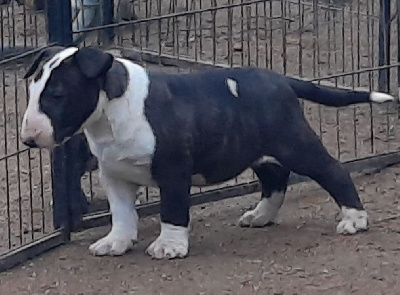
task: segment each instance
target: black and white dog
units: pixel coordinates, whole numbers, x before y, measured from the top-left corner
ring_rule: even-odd
[[[159,186],[161,193],[161,234],[147,249],[147,253],[156,258],[184,257],[188,254],[189,230],[190,187],[219,183],[231,179],[249,167],[255,171],[262,185],[262,198],[256,208],[245,213],[239,220],[240,226],[261,227],[274,221],[283,202],[290,170],[310,177],[328,191],[341,209],[343,216],[337,227],[337,233],[354,234],[367,228],[367,217],[349,174],[338,161],[330,156],[308,124],[300,107],[298,97],[330,106],[344,106],[357,103],[392,101],[393,97],[385,93],[347,91],[323,87],[284,76],[265,69],[253,68],[212,70],[191,74],[169,74],[158,72],[150,72],[126,59],[118,58],[94,48],[54,47],[40,52],[25,76],[33,76],[29,89],[29,103],[22,122],[21,140],[30,147],[51,148],[82,131],[86,134],[92,153],[98,158],[102,184],[107,194],[112,215],[112,228],[109,234],[89,247],[93,255],[121,255],[133,247],[138,235],[138,219],[134,199],[138,185]]]

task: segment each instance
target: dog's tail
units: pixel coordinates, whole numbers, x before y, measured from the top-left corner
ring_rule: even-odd
[[[287,77],[289,84],[298,97],[304,99],[328,106],[338,107],[351,105],[359,103],[372,102],[380,103],[388,101],[395,101],[394,97],[388,94],[379,92],[372,92],[349,90],[334,88],[318,85],[314,83],[293,78]]]

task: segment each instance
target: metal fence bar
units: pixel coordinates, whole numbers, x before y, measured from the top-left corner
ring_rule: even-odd
[[[114,1],[106,0],[102,0],[102,4],[101,6],[102,10],[103,22],[104,25],[114,23]],[[107,46],[113,42],[115,35],[114,28],[111,27],[104,30],[103,30],[102,34],[103,38],[102,43]]]
[[[390,0],[380,0],[380,9],[379,30],[379,66],[386,65],[390,64],[390,11],[391,13],[390,4]],[[379,71],[379,91],[388,91],[389,87],[390,75],[390,70],[387,69]]]
[[[398,36],[397,43],[397,62],[400,64],[400,0],[397,0],[396,3],[397,24],[397,32]],[[400,96],[400,66],[397,69],[397,84],[399,91],[398,95]]]
[[[145,28],[145,36],[139,35],[139,47],[148,47],[152,23],[158,24],[159,41],[158,52],[147,50],[122,50],[122,54],[129,58],[129,53],[136,52],[143,62],[175,67],[184,70],[200,70],[219,67],[228,68],[241,63],[258,63],[258,42],[265,46],[265,66],[279,68],[280,57],[273,54],[281,38],[283,55],[290,59],[290,45],[286,39],[290,28],[288,22],[298,22],[290,13],[290,3],[297,5],[300,16],[298,23],[301,28],[307,20],[306,6],[318,13],[311,16],[314,27],[314,35],[324,35],[324,21],[320,18],[324,13],[334,11],[332,25],[330,13],[328,17],[328,35],[331,34],[329,27],[342,27],[342,34],[336,37],[345,39],[345,28],[348,14],[350,18],[350,32],[355,48],[349,49],[343,45],[343,55],[341,61],[339,48],[334,49],[334,72],[319,73],[324,55],[324,44],[313,43],[314,51],[313,65],[316,75],[311,81],[318,81],[322,85],[336,87],[340,77],[345,85],[346,78],[352,74],[354,86],[354,76],[358,82],[361,75],[369,72],[372,77],[374,72],[379,74],[378,88],[386,92],[389,88],[391,68],[400,70],[400,53],[397,64],[390,63],[390,0],[382,0],[378,3],[368,2],[366,13],[360,11],[360,5],[347,4],[336,8],[330,0],[326,6],[318,1],[289,0],[289,1],[229,0],[218,6],[218,1],[193,1],[189,8],[189,0],[186,0],[186,11],[181,11],[176,0],[170,0],[170,11],[161,13],[161,0],[157,0],[158,14],[154,15],[152,0],[145,1],[146,15],[137,20],[114,23],[113,8],[113,1],[101,0],[100,16],[102,20],[102,26],[78,29],[72,32],[71,5],[70,0],[47,0],[48,31],[50,44],[73,45],[73,33],[96,31],[102,31],[97,43],[107,46],[113,41],[114,29],[122,26],[142,24]],[[52,172],[54,225],[59,230],[47,236],[18,248],[0,256],[0,272],[69,240],[71,231],[107,224],[110,222],[110,212],[102,212],[82,217],[84,213],[89,211],[85,196],[82,191],[80,179],[83,173],[82,142],[77,138],[56,149],[52,156]],[[209,191],[192,195],[192,204],[194,205],[252,193],[259,191],[259,183],[252,179],[244,183],[220,189],[211,188]],[[368,30],[372,21],[372,36],[374,36],[374,23],[379,16],[379,52],[374,55],[374,41],[368,50],[371,60],[379,56],[379,66],[370,63],[365,66],[360,66],[360,16],[367,16]],[[344,162],[344,166],[351,172],[380,169],[400,162],[400,152],[388,153],[386,146],[379,156],[364,157],[360,159]],[[228,63],[223,65],[216,55],[217,49],[221,48],[217,36],[220,32],[218,13],[224,9],[228,13],[228,37]],[[173,20],[170,34],[173,39],[173,56],[162,53],[162,23]],[[148,216],[159,212],[159,202],[153,202],[137,206],[140,216]],[[200,32],[211,31],[213,57],[202,56],[207,40]],[[240,34],[240,63],[233,61],[233,38],[234,34]],[[302,40],[306,40],[301,32],[299,46],[299,76],[306,75],[306,66],[303,62]],[[195,52],[193,59],[179,54],[185,52],[189,55],[189,39],[193,18]],[[186,20],[186,43],[179,49],[182,34],[182,19]],[[290,184],[308,181],[308,178],[293,174],[290,178]],[[235,12],[242,17],[236,21],[241,24],[241,32],[235,32]],[[259,28],[262,24],[261,19],[264,23],[264,41],[258,40]],[[251,51],[253,30],[256,30],[256,52]],[[17,156],[25,151],[21,149],[17,152],[6,153],[1,160],[7,160],[9,155]],[[5,61],[0,61],[0,65],[19,60],[24,55],[19,55]],[[284,57],[282,63],[284,72],[291,69]],[[371,132],[376,132],[372,119],[375,115],[371,111]],[[9,33],[9,44],[15,42],[15,36]],[[272,33],[278,28],[281,32],[277,39]],[[350,58],[352,58],[351,73],[346,61]],[[358,28],[353,32],[353,20],[357,20]],[[264,13],[259,20],[258,4]],[[380,5],[380,13],[375,15],[374,11],[378,5]],[[271,23],[280,21],[279,27],[274,28]],[[328,63],[330,68],[331,52],[328,51]],[[319,120],[325,114],[319,108]],[[370,77],[369,87],[376,87]],[[354,138],[359,131],[354,124]],[[340,129],[338,124],[337,132],[339,145]],[[343,69],[336,69],[337,65],[343,63]],[[397,0],[397,13],[400,8],[400,0]],[[0,13],[0,23],[3,23],[3,12]],[[280,14],[276,16],[274,11],[280,8]],[[320,136],[325,131],[320,124]],[[400,30],[400,16],[396,29]],[[96,208],[106,210],[104,204]],[[210,23],[206,19],[208,15],[212,16]],[[198,61],[199,57],[205,57],[205,61]],[[389,130],[389,120],[384,127]],[[3,26],[0,30],[0,36],[3,36]],[[357,59],[352,57],[357,50]],[[353,142],[357,152],[357,142]],[[94,207],[101,202],[93,202]],[[348,50],[352,56],[347,58]],[[9,14],[14,17],[14,10]],[[356,111],[352,112],[355,119]],[[374,140],[373,133],[370,141]],[[371,10],[368,3],[372,3]],[[332,40],[328,37],[328,44]]]
[[[191,195],[191,202],[192,206],[245,195],[255,193],[260,191],[260,185],[258,181],[253,181],[248,183],[236,185],[231,187],[227,187],[205,192]],[[349,161],[343,163],[344,168],[348,170],[351,173],[376,172],[384,168],[400,163],[400,151],[387,154]],[[110,224],[111,220],[111,212],[106,211],[84,216],[82,223],[81,228],[86,229]],[[137,206],[138,213],[141,218],[159,213],[160,205],[160,201]],[[292,173],[289,178],[288,185],[292,185],[309,181],[311,180],[307,177]]]
[[[200,9],[192,10],[194,11],[176,12],[170,13],[165,15],[149,17],[131,21],[123,21],[116,23],[107,25],[95,26],[89,28],[81,29],[73,32],[75,33],[81,33],[102,30],[112,27],[115,28],[130,25],[132,25],[154,21],[162,20],[180,17],[195,14],[199,14],[207,12],[217,11],[219,10],[237,7],[242,7],[247,5],[265,2],[265,0],[248,0],[247,2],[239,3],[228,5],[223,5],[219,6]],[[281,15],[276,17],[272,17],[269,19],[282,19]],[[293,19],[289,19],[283,18],[287,21],[294,21]]]
[[[68,239],[65,235],[65,231],[61,230],[52,233],[34,241],[30,243],[26,244],[7,253],[0,256],[0,272],[2,272],[12,268],[19,264],[24,262],[29,259],[31,259],[41,254],[65,243]]]
[[[0,270],[4,263],[8,264],[10,260],[19,261],[35,255],[35,248],[34,243],[48,234],[48,228],[46,211],[49,206],[45,205],[45,198],[50,195],[50,190],[44,193],[44,186],[50,183],[49,176],[43,175],[50,170],[42,166],[44,160],[37,151],[30,151],[22,146],[19,134],[22,113],[26,106],[27,84],[21,78],[24,68],[24,58],[32,53],[32,47],[39,46],[36,16],[28,12],[25,6],[20,6],[12,1],[0,7],[0,21],[1,25],[0,34],[0,87],[1,99],[0,106],[2,114],[0,119],[2,141],[1,148],[0,164],[1,174],[4,180],[0,189],[0,209],[2,217],[0,221]],[[32,245],[32,251],[25,245]],[[46,33],[40,35],[45,39]],[[44,26],[44,22],[39,23]]]
[[[143,50],[129,49],[117,46],[112,49],[114,49],[121,52],[119,53],[125,58],[138,62],[144,62],[166,66],[177,67],[187,67],[199,70],[210,69],[218,67],[223,68],[230,68],[233,66],[226,64],[213,64],[212,62],[200,60],[196,60],[189,58],[180,57],[178,61],[173,55],[158,53],[148,50]],[[295,77],[303,80],[315,82],[325,80],[335,79],[346,76],[382,70],[388,70],[400,66],[400,60],[399,63],[393,64],[393,63],[376,67],[363,68],[359,70],[330,75],[328,76],[318,77],[311,79],[306,79],[303,77]],[[357,90],[370,91],[370,88],[360,87],[349,87],[338,85],[336,83],[329,86],[350,90]],[[321,85],[328,86],[326,83]]]
[[[66,233],[65,237],[69,239],[70,224],[71,222],[69,214],[70,200],[71,193],[68,179],[69,169],[68,170],[69,163],[67,156],[67,151],[64,145],[54,149],[52,156],[52,175],[53,197],[53,220],[55,229],[62,228]],[[72,28],[71,5],[70,1],[60,0],[47,0],[47,10],[48,28],[49,42],[65,46],[72,44]]]
[[[72,28],[71,5],[70,1],[60,0],[47,0],[47,13],[48,31],[49,43],[55,43],[66,46],[72,44]]]

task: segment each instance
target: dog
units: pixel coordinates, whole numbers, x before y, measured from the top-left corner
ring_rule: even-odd
[[[337,226],[337,233],[354,234],[368,229],[368,218],[349,174],[336,159],[330,156],[304,117],[298,98],[336,107],[360,103],[393,101],[394,97],[386,93],[350,91],[325,87],[281,75],[270,70],[250,67],[237,69],[216,69],[195,73],[171,74],[149,71],[127,59],[118,58],[97,48],[51,47],[40,52],[24,77],[30,79],[28,106],[22,120],[21,141],[31,148],[52,148],[65,142],[75,134],[85,132],[91,151],[98,160],[101,182],[106,192],[112,216],[112,230],[88,248],[93,255],[122,255],[132,248],[138,237],[138,217],[133,200],[139,185],[160,187],[161,197],[160,212],[161,232],[157,238],[145,251],[154,258],[183,258],[189,254],[190,185],[202,186],[224,182],[236,176],[249,167],[254,170],[262,186],[262,197],[256,208],[247,212],[238,220],[242,227],[262,227],[274,222],[284,199],[290,171],[310,177],[329,192],[341,210],[343,217]]]

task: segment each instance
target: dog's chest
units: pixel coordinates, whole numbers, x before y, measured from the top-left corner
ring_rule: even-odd
[[[143,185],[154,185],[151,175],[151,164],[152,158],[155,148],[155,137],[150,126],[145,118],[142,114],[133,112],[129,108],[127,101],[121,100],[110,105],[104,115],[96,123],[85,131],[92,152],[98,159],[101,169],[117,178]]]

